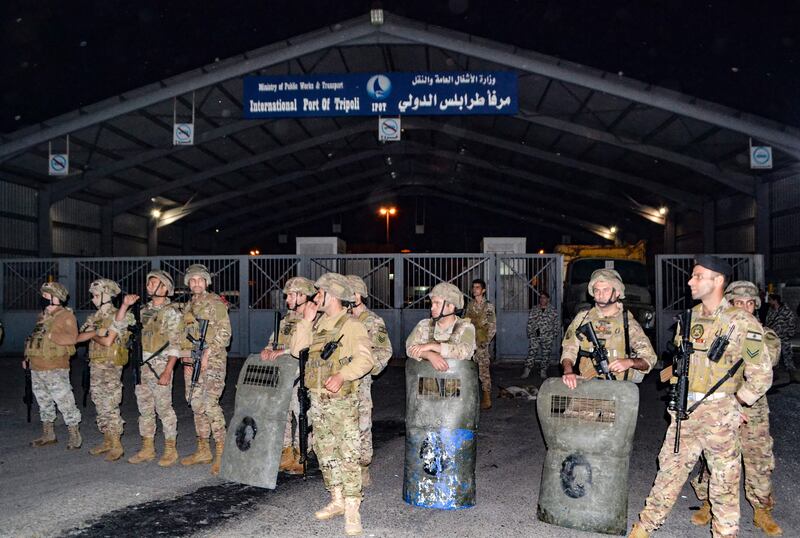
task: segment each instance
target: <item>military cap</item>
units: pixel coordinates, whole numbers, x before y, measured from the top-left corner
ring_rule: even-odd
[[[205,265],[201,264],[192,264],[186,269],[184,277],[184,285],[188,286],[190,278],[197,276],[204,278],[206,281],[207,286],[210,286],[212,282],[212,276],[208,269]]]
[[[167,289],[167,295],[171,297],[174,293],[174,281],[170,274],[162,270],[153,270],[148,273],[146,277],[146,282],[152,277],[159,279]]]
[[[347,275],[346,277],[350,283],[352,290],[353,288],[354,293],[358,293],[362,298],[368,298],[368,290],[366,284],[362,278],[357,275]]]
[[[63,303],[67,301],[68,295],[68,291],[65,286],[58,282],[45,282],[40,289],[40,293],[49,293],[52,297],[56,297]]]
[[[428,294],[431,298],[435,296],[442,297],[446,302],[450,302],[452,304],[458,309],[462,309],[464,305],[464,296],[456,286],[450,283],[442,282],[433,287],[429,294]]]
[[[317,291],[312,281],[304,277],[292,277],[286,281],[283,289],[283,293],[286,294],[293,292],[302,294],[307,296],[311,296],[315,295]]]
[[[94,281],[90,284],[89,291],[93,294],[107,294],[112,297],[118,295],[121,291],[120,286],[114,281],[110,279],[102,278]]]
[[[346,277],[337,273],[330,272],[324,274],[314,283],[315,287],[324,291],[345,302],[352,302],[355,298],[350,283]]]
[[[705,254],[696,257],[694,263],[707,269],[721,274],[727,278],[732,275],[732,268],[729,263],[720,257]]]
[[[732,303],[734,299],[753,300],[755,304],[756,309],[760,308],[761,304],[761,300],[758,288],[751,282],[741,280],[743,281],[735,281],[728,285],[725,291],[725,298]]]
[[[602,268],[594,271],[591,276],[588,286],[588,292],[590,296],[594,297],[593,287],[596,282],[601,281],[610,283],[613,288],[617,290],[619,299],[625,299],[625,287],[620,275],[616,270],[612,269]]]

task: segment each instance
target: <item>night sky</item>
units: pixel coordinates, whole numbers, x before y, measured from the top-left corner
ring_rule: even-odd
[[[797,104],[800,60],[800,3],[795,1],[755,3],[735,1],[703,2],[682,0],[606,2],[558,0],[542,1],[423,1],[381,2],[384,9],[400,15],[470,33],[634,78],[800,127],[800,109]],[[374,1],[213,2],[99,0],[95,1],[5,0],[0,3],[0,56],[0,132],[10,132],[25,126],[199,66],[366,13]]]

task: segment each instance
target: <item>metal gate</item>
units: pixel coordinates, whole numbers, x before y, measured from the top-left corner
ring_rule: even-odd
[[[282,289],[287,279],[300,275],[315,279],[327,271],[358,275],[364,279],[370,291],[367,305],[385,319],[396,357],[404,356],[406,337],[419,320],[429,316],[428,292],[439,281],[451,282],[462,290],[468,301],[472,279],[481,278],[487,282],[489,300],[496,305],[499,328],[495,343],[499,360],[522,358],[527,354],[527,338],[525,333],[528,311],[537,303],[540,292],[548,291],[555,306],[560,309],[562,294],[562,255],[512,255],[467,253],[463,254],[414,254],[310,256],[213,256],[114,258],[72,258],[24,260],[0,260],[0,312],[6,331],[2,353],[19,353],[38,313],[39,288],[46,280],[55,280],[65,285],[72,295],[69,302],[81,323],[92,310],[88,288],[91,281],[101,277],[115,279],[124,291],[143,295],[146,275],[151,269],[163,269],[173,276],[176,286],[176,301],[185,300],[188,292],[182,281],[185,271],[193,263],[204,263],[213,274],[212,290],[228,300],[233,336],[230,349],[230,355],[243,356],[263,348],[272,330],[275,311],[285,311]]]
[[[656,271],[655,293],[656,299],[656,348],[659,355],[666,350],[667,343],[671,341],[674,335],[675,318],[682,311],[694,305],[688,285],[688,281],[691,276],[696,254],[684,255],[655,255]],[[726,260],[733,268],[732,280],[747,280],[755,283],[759,288],[764,289],[765,280],[764,275],[763,255],[757,254],[714,254]]]

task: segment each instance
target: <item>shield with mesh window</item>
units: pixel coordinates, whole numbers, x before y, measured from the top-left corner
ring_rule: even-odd
[[[259,354],[251,354],[245,362],[240,372],[237,384],[234,415],[228,427],[225,449],[223,453],[220,475],[225,480],[271,489],[276,487],[283,442],[293,384],[298,375],[298,360],[284,354],[274,362],[261,361]]]
[[[479,413],[477,366],[473,361],[447,360],[449,367],[445,372],[436,371],[428,361],[408,360],[406,364],[406,438],[403,495],[406,502],[416,506],[449,510],[474,507],[476,491],[475,477],[477,424]]]
[[[579,382],[577,389],[571,390],[558,378],[550,378],[540,386],[537,402],[537,411],[547,447],[538,502],[537,516],[541,521],[565,527],[608,534],[625,535],[627,522],[629,459],[637,420],[639,397],[638,387],[631,382],[594,379]]]

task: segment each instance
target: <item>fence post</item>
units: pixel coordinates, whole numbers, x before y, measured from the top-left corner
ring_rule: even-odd
[[[249,338],[250,328],[250,310],[249,259],[247,256],[239,256],[239,312],[240,354],[245,357],[250,354],[250,342]]]

